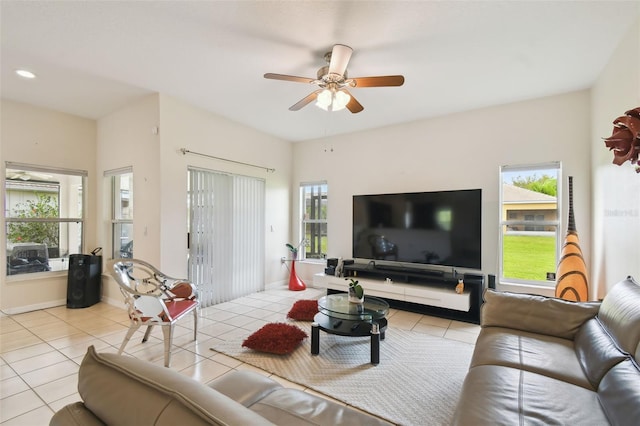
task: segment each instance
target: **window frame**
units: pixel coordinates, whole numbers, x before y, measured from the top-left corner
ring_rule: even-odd
[[[27,172],[79,177],[81,184],[79,197],[76,199],[81,205],[78,211],[78,217],[74,217],[70,214],[64,217],[60,216],[61,211],[60,202],[62,183],[56,182],[57,189],[58,217],[51,217],[43,218],[35,217],[31,218],[11,217],[10,210],[11,206],[7,203],[9,186],[14,180],[5,178],[4,190],[5,218],[5,226],[7,230],[10,223],[55,223],[59,225],[68,224],[78,224],[80,237],[78,250],[82,254],[85,244],[85,228],[87,204],[87,191],[88,171],[84,170],[21,163],[5,161],[5,171],[12,170]],[[66,247],[69,251],[65,255],[57,257],[49,257],[48,261],[59,259],[59,266],[43,271],[26,272],[11,274],[8,265],[5,271],[5,277],[10,280],[17,279],[25,279],[20,277],[29,277],[34,275],[67,273],[69,263],[64,261],[68,255],[73,254],[71,241],[67,240]],[[5,232],[4,243],[8,251],[9,243],[7,232]],[[53,183],[43,182],[42,186],[54,186]],[[43,243],[33,242],[38,245]],[[60,252],[60,240],[58,248]],[[9,255],[7,250],[7,261]]]
[[[327,252],[312,253],[312,257],[307,255],[307,247],[312,247],[312,241],[307,241],[306,230],[306,225],[318,225],[319,239],[320,248],[322,249],[322,237],[323,239],[322,224],[325,229],[324,236],[326,239],[327,251],[328,249],[328,219],[327,215],[328,209],[328,182],[324,181],[301,182],[299,187],[300,203],[299,207],[300,217],[300,235],[303,242],[300,252],[298,254],[298,259],[312,259],[316,260],[327,258]],[[321,210],[323,203],[325,210],[325,218],[306,218],[306,195],[309,188],[319,188],[321,201],[320,204]]]
[[[506,165],[499,168],[499,179],[498,238],[498,279],[500,283],[507,284],[524,285],[522,286],[551,288],[555,287],[555,279],[538,280],[509,277],[504,277],[504,229],[508,226],[522,226],[526,231],[526,227],[537,229],[551,226],[555,227],[555,255],[554,264],[557,265],[560,257],[561,247],[563,241],[562,228],[563,223],[562,194],[562,163],[558,161],[521,165]],[[523,172],[544,172],[550,170],[556,170],[557,183],[556,202],[556,220],[538,220],[534,213],[534,220],[516,219],[511,219],[507,209],[507,217],[503,219],[504,203],[503,185],[504,181],[504,173]],[[552,271],[547,271],[555,274],[555,269]]]
[[[134,175],[132,166],[105,171],[104,176],[109,179],[110,209],[110,236],[111,248],[110,252],[112,258],[121,258],[122,246],[117,240],[121,238],[115,230],[123,225],[131,225],[131,235],[128,243],[132,243],[130,256],[133,257],[133,245],[134,223],[133,211],[134,201],[134,192],[133,183]],[[129,201],[132,212],[129,218],[122,218],[120,214],[121,210],[117,207],[122,205],[122,201],[120,188],[117,187],[118,179],[125,175],[130,175]]]

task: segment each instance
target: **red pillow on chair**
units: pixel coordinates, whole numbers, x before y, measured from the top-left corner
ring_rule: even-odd
[[[189,299],[195,296],[194,291],[193,285],[189,282],[178,282],[168,291],[175,297],[185,299]]]
[[[307,333],[295,326],[283,323],[270,323],[262,327],[247,338],[241,345],[257,351],[278,354],[288,354],[297,348],[304,338],[308,337]]]
[[[314,317],[318,312],[318,307],[317,300],[297,300],[294,304],[289,312],[288,311],[287,317],[295,320],[304,321],[313,321]]]

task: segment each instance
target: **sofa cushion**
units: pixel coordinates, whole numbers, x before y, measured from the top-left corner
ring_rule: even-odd
[[[471,368],[464,382],[460,398],[451,424],[456,426],[485,425],[604,425],[610,424],[601,407],[596,392],[555,379],[550,377],[508,367],[483,365]]]
[[[576,356],[573,341],[557,337],[498,327],[488,327],[482,329],[477,339],[471,363],[472,368],[479,365],[490,365],[505,366],[537,373],[580,386],[591,390],[595,389],[588,380]]]
[[[616,346],[615,342],[600,322],[598,318],[593,318],[584,323],[576,335],[574,340],[575,352],[584,372],[594,389],[597,389],[601,379],[608,370],[616,364],[624,360],[627,356]]]
[[[627,359],[610,369],[603,378],[598,389],[598,395],[606,412],[609,419],[612,424],[624,426],[637,426],[640,418],[640,370],[637,364],[631,359]]]
[[[297,389],[282,388],[276,390],[254,404],[249,408],[265,418],[279,425],[301,426],[324,425],[373,426],[389,426],[390,423],[367,414],[355,411],[344,405],[324,399],[320,399],[315,396]]]
[[[208,384],[208,386],[222,393],[246,407],[250,406],[272,392],[277,389],[282,388],[281,384],[265,376],[248,371],[234,370],[223,375]]]
[[[640,345],[640,302],[640,285],[630,276],[624,280],[614,285],[604,298],[598,316],[601,322],[615,339],[622,350],[633,355],[637,360],[640,356]]]
[[[239,424],[272,425],[272,423],[224,395],[186,376],[181,375],[173,370],[130,357],[106,353],[98,355],[92,345],[88,350],[79,369],[78,380],[78,390],[86,408],[105,423],[112,425],[139,425],[152,424],[157,426],[182,424],[195,425],[235,425]]]
[[[389,425],[389,423],[364,413],[353,410],[342,405],[298,390],[284,387],[270,378],[248,371],[239,370],[230,372],[214,380],[209,386],[237,401],[269,420],[280,425],[372,425]]]
[[[560,299],[536,295],[494,291],[490,289],[486,289],[484,295],[485,302],[481,309],[481,326],[486,327],[496,326],[549,335],[568,339],[572,339],[582,324],[587,320],[594,317],[598,312],[600,302],[573,302]]]

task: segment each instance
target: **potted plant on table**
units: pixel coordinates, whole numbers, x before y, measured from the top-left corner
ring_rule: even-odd
[[[351,278],[349,284],[348,298],[349,302],[354,303],[364,303],[364,292],[363,287],[359,284],[358,280]]]
[[[290,251],[292,256],[292,259],[295,260],[297,259],[298,248],[289,243],[287,243],[286,246]]]

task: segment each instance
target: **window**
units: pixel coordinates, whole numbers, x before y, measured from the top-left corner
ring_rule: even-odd
[[[301,233],[304,237],[304,257],[308,259],[320,259],[326,257],[327,249],[327,186],[326,182],[300,184],[301,202]]]
[[[83,252],[84,201],[84,189],[86,185],[87,171],[69,170],[6,162],[5,194],[6,241],[7,247],[7,275],[66,270],[68,266],[68,255]]]
[[[561,163],[545,163],[545,164],[525,166],[503,166],[500,171],[501,177],[500,201],[501,205],[500,228],[500,278],[501,282],[554,286],[556,281],[548,280],[548,273],[554,274],[557,266],[560,241],[560,212],[558,183],[561,179]]]
[[[109,179],[111,194],[111,224],[112,258],[133,258],[133,175],[131,167],[127,168],[105,172],[105,176]]]

